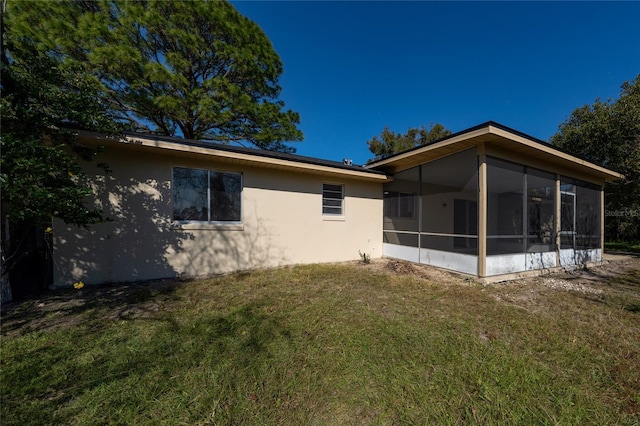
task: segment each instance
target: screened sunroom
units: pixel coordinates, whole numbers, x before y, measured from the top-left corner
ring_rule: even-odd
[[[383,255],[483,277],[493,277],[600,261],[602,257],[604,218],[604,181],[621,178],[619,174],[564,153],[543,142],[493,122],[489,122],[441,140],[374,163],[370,166],[388,173],[393,179],[384,185]]]

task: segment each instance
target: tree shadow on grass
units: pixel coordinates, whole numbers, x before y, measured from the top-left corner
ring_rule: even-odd
[[[176,299],[175,290],[188,280],[154,280],[156,281],[122,284],[108,284],[87,286],[79,290],[68,288],[46,291],[36,297],[2,305],[1,318],[1,335],[23,334],[36,331],[53,330],[80,323],[93,323],[94,328],[100,327],[100,320],[139,318],[149,318],[157,315],[166,303]]]
[[[20,407],[29,409],[22,413],[21,422],[28,422],[45,411],[49,420],[65,423],[81,418],[87,422],[112,423],[122,424],[137,418],[161,419],[157,404],[162,401],[169,405],[162,408],[162,412],[173,412],[173,419],[182,423],[196,422],[210,412],[212,404],[222,407],[223,417],[232,422],[243,416],[243,405],[259,394],[261,376],[270,374],[264,368],[275,355],[272,344],[276,340],[290,341],[291,333],[277,316],[266,313],[259,304],[246,304],[225,313],[180,318],[169,315],[151,318],[139,317],[130,319],[132,326],[124,329],[112,328],[107,334],[85,333],[71,333],[60,342],[45,340],[29,353],[19,354],[20,363],[10,365],[9,371],[4,372],[6,393],[2,397],[6,409],[20,411]],[[30,372],[38,372],[28,407],[23,406],[25,387],[13,386],[6,380],[16,380]],[[154,319],[153,327],[135,326],[135,321],[145,321]],[[48,377],[53,367],[65,374]],[[90,363],[83,359],[84,350],[91,352]],[[99,399],[100,410],[91,410],[96,398]]]

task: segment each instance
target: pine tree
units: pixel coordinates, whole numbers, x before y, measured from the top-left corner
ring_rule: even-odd
[[[37,40],[50,51],[62,58],[63,65],[81,67],[101,83],[102,97],[134,130],[207,141],[248,143],[263,149],[294,152],[285,142],[302,140],[302,133],[296,128],[300,115],[290,110],[284,110],[284,103],[278,99],[281,91],[278,81],[284,67],[268,38],[256,24],[240,14],[226,1],[145,0],[141,1],[105,0],[91,2],[67,1],[16,2],[13,6],[22,37]]]

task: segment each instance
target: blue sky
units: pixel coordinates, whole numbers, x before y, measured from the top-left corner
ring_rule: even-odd
[[[298,154],[339,161],[350,157],[358,165],[371,158],[366,142],[386,127],[397,132],[438,122],[455,132],[492,120],[546,141],[575,108],[601,99],[618,98],[621,84],[640,74],[640,2],[424,2],[232,1],[238,11],[258,24],[270,39],[284,64],[281,98],[288,108],[300,113],[304,141],[293,144]]]

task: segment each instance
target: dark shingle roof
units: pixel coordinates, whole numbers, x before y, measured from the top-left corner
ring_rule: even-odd
[[[371,169],[358,165],[348,165],[341,162],[322,159],[294,154],[235,146],[211,142],[201,141],[168,136],[131,132],[125,132],[125,135],[133,138],[138,137],[146,139],[170,142],[184,145],[228,152],[239,153],[261,157],[278,159],[309,164],[368,173],[382,175],[386,174],[384,172]]]

